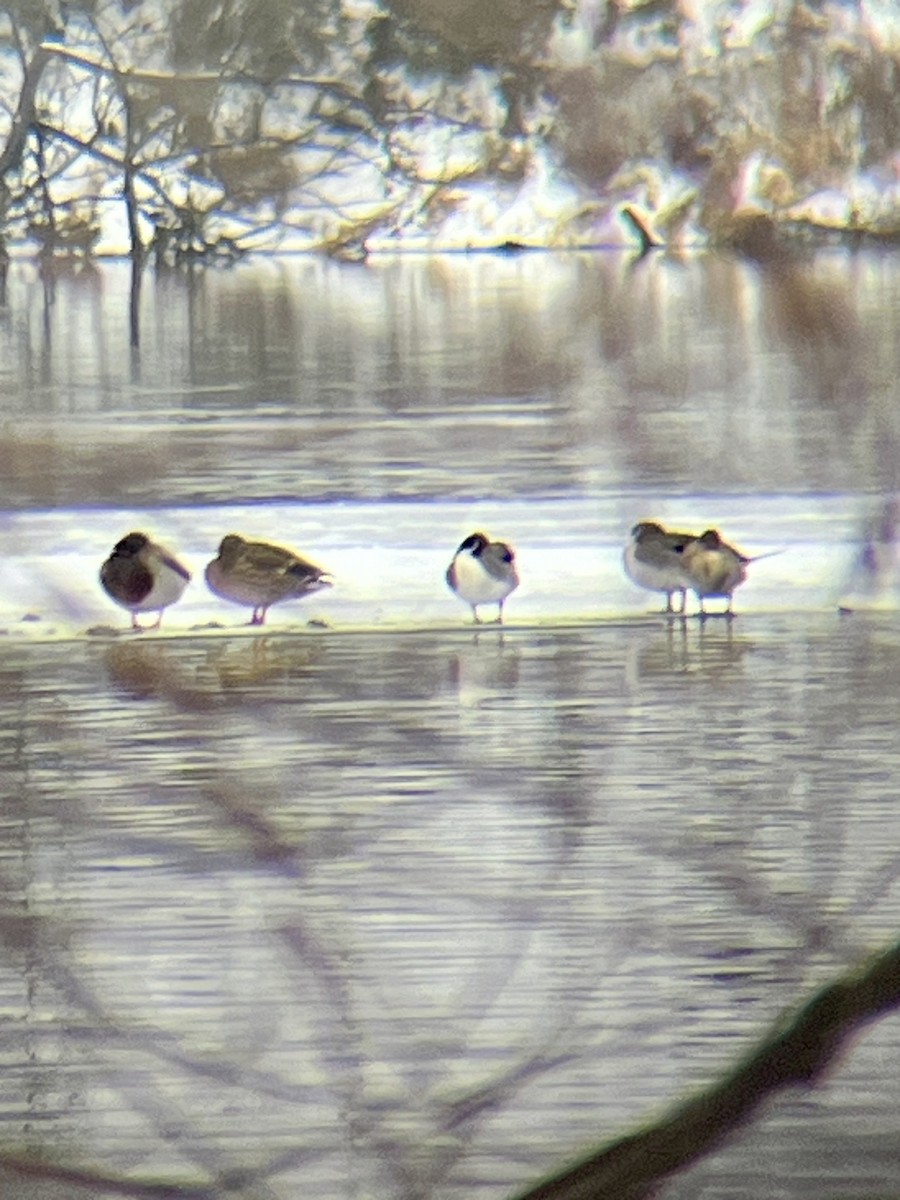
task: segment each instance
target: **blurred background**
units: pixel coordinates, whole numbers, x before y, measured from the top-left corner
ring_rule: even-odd
[[[488,10],[471,0],[218,0],[88,0],[57,3],[31,0],[0,5],[5,22],[0,37],[0,168],[5,196],[0,221],[4,243],[51,255],[145,251],[166,264],[202,255],[221,263],[249,250],[322,248],[349,259],[386,247],[568,246],[634,243],[636,226],[670,245],[741,241],[743,220],[763,214],[796,238],[841,236],[893,242],[900,231],[897,86],[900,16],[892,0],[706,0],[497,0]]]
[[[895,256],[898,22],[894,4],[557,4],[303,3],[6,4],[0,36],[0,231],[0,724],[4,838],[0,857],[0,1192],[11,1200],[355,1197],[501,1200],[662,1115],[729,1071],[786,1014],[895,939],[899,916],[897,524],[900,267]],[[897,1131],[900,1027],[893,1013],[857,1035],[817,1086],[779,1096],[723,1147],[666,1182],[666,1198],[892,1200],[900,1195]],[[756,561],[735,596],[736,620],[671,621],[623,575],[622,550],[639,519],[697,531],[714,526]],[[230,530],[289,544],[335,574],[332,591],[273,609],[263,631],[205,589],[202,569]],[[145,529],[187,563],[195,578],[158,633],[135,635],[96,581],[100,564],[129,529]],[[502,627],[477,627],[443,579],[456,545],[477,527],[514,544],[521,578]]]

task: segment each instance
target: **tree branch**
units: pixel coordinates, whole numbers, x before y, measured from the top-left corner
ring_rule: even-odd
[[[666,1178],[714,1149],[751,1117],[763,1103],[788,1086],[814,1085],[832,1063],[849,1036],[859,1027],[900,1004],[900,942],[873,959],[866,967],[823,988],[786,1024],[775,1030],[726,1078],[680,1107],[657,1125],[624,1138],[521,1195],[518,1200],[645,1200]]]
[[[20,165],[24,146],[30,128],[34,125],[36,93],[41,76],[50,54],[40,47],[28,63],[23,62],[23,81],[17,110],[14,116],[8,140],[0,156],[0,181],[11,167]]]
[[[51,1181],[73,1188],[90,1190],[94,1195],[102,1192],[129,1198],[133,1200],[215,1200],[220,1195],[217,1187],[198,1186],[189,1184],[144,1182],[117,1177],[94,1171],[66,1167],[36,1158],[9,1154],[0,1154],[0,1170],[26,1178]]]

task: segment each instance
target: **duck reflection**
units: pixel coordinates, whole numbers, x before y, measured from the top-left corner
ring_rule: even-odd
[[[736,635],[730,622],[713,624],[701,623],[696,632],[687,671],[709,676],[735,675],[744,669],[744,657],[753,646],[753,642],[744,634]]]
[[[204,709],[213,707],[215,698],[197,685],[197,681],[187,667],[183,652],[179,653],[178,643],[160,641],[146,642],[118,641],[106,648],[103,660],[112,683],[128,696],[135,699],[163,698],[176,702],[180,708]]]
[[[500,630],[483,634],[479,632],[449,657],[447,676],[456,691],[461,705],[477,707],[496,694],[516,687],[519,681],[521,655],[518,649],[508,643]]]
[[[682,620],[671,623],[652,633],[643,631],[628,643],[624,660],[626,678],[631,684],[647,677],[687,672],[690,655],[687,624]]]
[[[223,691],[254,689],[303,677],[320,666],[325,654],[325,648],[319,639],[262,637],[217,640],[207,653],[204,668],[214,678]]]
[[[319,668],[325,648],[314,638],[301,642],[297,639],[257,638],[215,639],[201,648],[181,642],[116,642],[105,649],[104,662],[112,682],[127,695],[133,699],[163,698],[180,708],[200,710],[214,708],[226,693],[273,691],[275,685],[294,681]]]
[[[736,635],[732,622],[688,622],[683,620],[668,624],[653,635],[642,634],[632,640],[625,657],[626,677],[631,684],[648,678],[677,674],[710,676],[732,674],[742,667],[744,656],[752,645],[745,635]]]

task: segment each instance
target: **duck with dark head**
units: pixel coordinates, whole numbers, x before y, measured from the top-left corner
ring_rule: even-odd
[[[159,628],[164,610],[180,598],[191,579],[191,574],[169,551],[142,532],[135,531],[128,534],[117,543],[100,570],[100,583],[108,595],[118,604],[131,613],[132,629],[139,631]],[[157,618],[154,624],[145,627],[138,623],[137,614],[146,612],[157,612]]]
[[[519,584],[514,551],[507,543],[493,542],[484,533],[475,532],[464,539],[458,548],[446,572],[446,583],[461,599],[470,605],[475,623],[481,623],[477,610],[480,605],[494,603],[498,605],[497,623],[501,623],[505,601]]]

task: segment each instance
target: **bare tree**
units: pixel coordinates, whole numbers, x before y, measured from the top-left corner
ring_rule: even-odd
[[[63,7],[20,0],[4,5],[6,44],[17,67],[7,66],[5,139],[0,150],[0,232],[6,240],[35,239],[52,254],[89,254],[98,230],[118,215],[134,259],[151,252],[161,263],[227,259],[254,248],[276,249],[291,237],[335,252],[362,251],[370,232],[435,231],[485,184],[511,197],[540,169],[554,172],[582,197],[559,236],[570,242],[599,217],[628,203],[639,224],[670,238],[691,218],[716,238],[730,240],[732,212],[752,164],[759,205],[787,220],[798,200],[844,173],[872,168],[890,152],[900,129],[890,57],[861,21],[854,37],[798,4],[782,4],[750,50],[737,39],[712,57],[692,49],[705,34],[677,5],[607,5],[601,14],[565,0],[500,0],[486,9],[472,0],[451,5],[434,0],[358,0],[183,0],[89,0]],[[855,232],[897,233],[897,207],[893,203],[847,218]],[[576,60],[557,52],[558,42],[571,34],[579,46]]]

